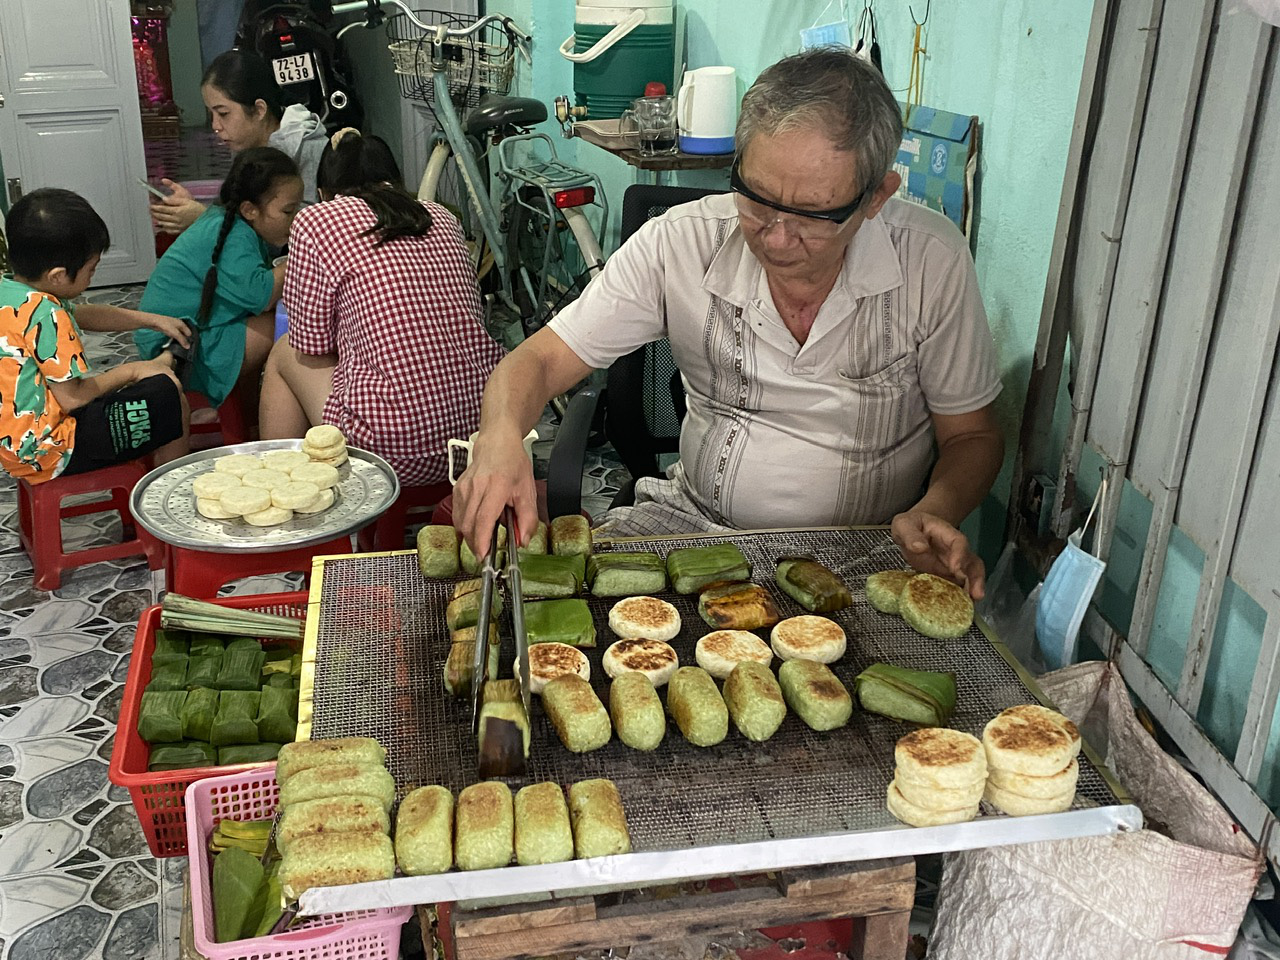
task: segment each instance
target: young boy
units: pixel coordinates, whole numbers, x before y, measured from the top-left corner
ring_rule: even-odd
[[[11,475],[36,484],[64,474],[83,473],[154,453],[156,462],[166,462],[188,452],[188,409],[168,353],[152,361],[127,363],[91,377],[81,338],[69,301],[84,292],[109,241],[107,226],[84,198],[64,189],[39,189],[15,202],[5,222],[13,273],[0,279],[0,465]]]

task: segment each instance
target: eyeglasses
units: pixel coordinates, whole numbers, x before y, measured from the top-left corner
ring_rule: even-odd
[[[740,175],[740,155],[734,161],[730,169],[730,189],[736,196],[740,218],[754,229],[765,229],[778,222],[787,233],[800,239],[813,240],[832,239],[873,194],[876,184],[872,183],[849,204],[835,209],[820,211],[793,208],[765,199],[746,186]]]

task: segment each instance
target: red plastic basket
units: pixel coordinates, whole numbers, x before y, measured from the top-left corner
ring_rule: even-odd
[[[190,848],[190,872],[194,944],[200,955],[212,960],[397,960],[402,926],[412,913],[412,907],[355,911],[339,914],[325,914],[299,920],[285,934],[220,943],[213,940],[213,907],[211,895],[211,857],[206,848],[219,820],[229,817],[242,820],[267,819],[274,815],[279,793],[274,764],[247,772],[207,778],[193,784],[186,792],[187,831]]]
[[[184,793],[191,783],[208,778],[261,769],[271,764],[250,764],[156,772],[148,772],[149,745],[136,733],[142,695],[151,678],[151,657],[160,623],[161,606],[157,605],[146,609],[140,617],[118,721],[116,737],[109,769],[109,778],[112,783],[127,789],[152,854],[156,858],[183,856],[188,852]],[[308,595],[305,591],[287,593],[223,598],[211,601],[220,606],[293,617],[300,620],[305,618]]]

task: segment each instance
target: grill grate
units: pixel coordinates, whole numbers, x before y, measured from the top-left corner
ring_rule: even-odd
[[[652,754],[631,750],[615,739],[599,751],[575,756],[563,748],[534,698],[530,774],[527,782],[550,780],[566,784],[592,777],[613,778],[623,795],[635,850],[659,850],[861,831],[898,825],[883,805],[893,768],[893,747],[908,728],[858,709],[845,729],[817,734],[791,714],[771,741],[754,745],[732,729],[723,744],[705,750],[687,744],[669,719],[667,738]],[[453,701],[443,691],[441,670],[450,643],[443,616],[454,582],[423,580],[412,553],[326,560],[321,589],[312,736],[375,736],[388,748],[390,768],[401,796],[415,785],[442,784],[455,792],[475,781],[476,748],[469,731],[469,701]],[[811,554],[834,570],[854,589],[855,605],[833,615],[849,635],[848,653],[832,668],[847,686],[869,664],[883,660],[911,668],[954,671],[958,680],[958,707],[950,726],[978,735],[989,718],[1010,705],[1035,701],[1013,670],[976,628],[959,640],[933,641],[918,635],[897,618],[878,613],[866,602],[861,589],[867,574],[903,565],[901,556],[883,530],[795,531],[702,538],[697,543],[736,542],[754,565],[756,582],[768,584],[785,616],[805,612],[771,582],[775,557],[801,552]],[[693,665],[696,640],[709,629],[696,613],[696,598],[667,594],[683,616],[683,630],[672,643],[684,664]],[[588,650],[594,687],[606,705],[608,681],[600,662],[603,651],[614,638],[606,624],[611,601],[589,598],[598,632],[596,649]],[[1082,755],[1075,808],[1118,803],[1099,773]],[[681,541],[655,540],[599,545],[598,549],[653,550],[664,555]],[[504,616],[502,674],[509,677],[515,648]],[[984,803],[982,815],[1000,816]]]

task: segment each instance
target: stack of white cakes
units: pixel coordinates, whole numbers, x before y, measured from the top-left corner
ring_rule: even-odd
[[[1081,747],[1081,738],[1075,725],[1061,714],[1041,706],[1027,704],[1008,708],[987,724],[983,736],[988,772],[984,799],[1005,813],[1014,816],[1063,812],[1070,808],[1074,799],[1078,773],[1077,756]]]
[[[931,727],[917,730],[901,738],[895,748],[895,776],[888,789],[887,808],[898,820],[913,826],[933,826],[968,821],[976,816],[987,780],[987,762],[982,743],[972,735],[947,728]]]
[[[336,467],[347,459],[346,445],[341,433],[332,427],[324,427],[336,433],[339,443],[322,449],[327,453],[337,449],[340,456],[335,464],[334,458],[319,459],[308,453],[306,440],[302,450],[272,450],[261,455],[235,454],[217,458],[211,471],[197,475],[192,482],[197,512],[208,519],[229,520],[240,518],[254,526],[270,526],[289,522],[297,514],[316,514],[328,509],[335,501],[340,475]],[[322,438],[332,440],[331,435],[325,433]]]

